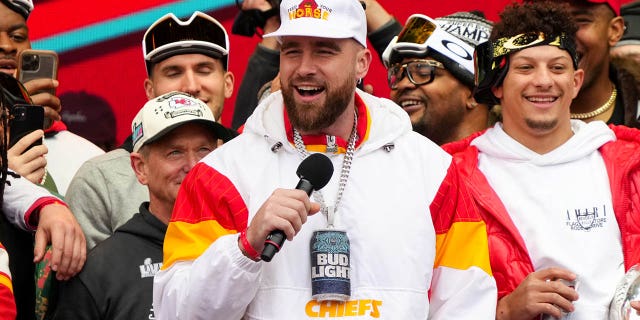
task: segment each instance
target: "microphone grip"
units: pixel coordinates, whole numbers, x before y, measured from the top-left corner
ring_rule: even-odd
[[[280,230],[273,230],[267,237],[265,241],[265,245],[261,254],[261,260],[268,262],[270,262],[274,256],[281,248],[284,243],[286,236],[284,232]],[[296,187],[296,189],[302,190],[306,192],[309,197],[313,190],[313,185],[307,180],[302,177]]]
[[[263,250],[261,254],[261,259],[267,262],[271,261],[273,257],[280,249],[283,244],[286,237],[284,232],[280,230],[273,230],[267,237],[265,241],[265,245]]]
[[[312,193],[314,188],[312,184],[307,180],[303,178],[301,178],[295,188],[296,189],[302,190],[306,192],[309,197],[310,197]]]

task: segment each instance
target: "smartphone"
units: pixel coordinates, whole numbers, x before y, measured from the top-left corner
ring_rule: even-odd
[[[11,116],[9,122],[9,147],[11,147],[17,143],[24,136],[38,129],[43,129],[44,125],[44,108],[38,105],[16,104],[10,109]],[[42,139],[40,139],[29,146],[24,152],[35,146],[42,144]]]
[[[39,50],[27,49],[20,52],[18,59],[18,68],[16,78],[22,83],[24,83],[34,79],[44,78],[57,79],[58,65],[58,56],[56,52],[49,50]],[[53,88],[45,91],[55,96],[55,90]]]

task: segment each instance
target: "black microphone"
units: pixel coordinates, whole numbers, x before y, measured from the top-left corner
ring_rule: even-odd
[[[300,180],[295,188],[301,190],[305,191],[307,195],[311,196],[312,191],[322,189],[329,181],[333,173],[333,165],[330,159],[322,153],[314,153],[303,160],[300,164],[296,172]],[[261,254],[261,259],[268,262],[272,260],[273,256],[280,250],[286,238],[285,232],[278,230],[274,230],[266,237],[264,249]]]

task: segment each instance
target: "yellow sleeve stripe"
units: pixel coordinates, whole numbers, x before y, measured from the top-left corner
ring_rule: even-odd
[[[3,286],[9,288],[9,289],[13,294],[13,288],[11,280],[7,276],[6,274],[2,273],[0,273],[0,287]]]
[[[239,233],[235,230],[228,230],[223,227],[215,220],[206,220],[201,222],[193,223],[178,221],[170,222],[165,235],[162,270],[167,269],[176,262],[181,261],[191,261],[202,255],[209,246],[221,236],[229,234]]]
[[[485,271],[488,275],[492,276],[488,247],[488,242],[485,222],[480,221],[474,222],[454,222],[448,232],[436,235],[436,259],[434,268],[443,267],[447,267],[460,270],[465,270],[475,266],[480,268]]]

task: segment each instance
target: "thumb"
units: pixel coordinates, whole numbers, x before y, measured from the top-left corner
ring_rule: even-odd
[[[312,215],[320,211],[321,207],[320,203],[312,202],[310,204],[310,209],[308,213],[308,215]]]
[[[38,230],[35,235],[34,256],[34,261],[35,263],[40,262],[43,258],[45,253],[47,242],[47,238],[45,232],[43,231]]]
[[[364,91],[372,95],[374,94],[374,89],[373,85],[369,84],[365,84],[364,87]]]

